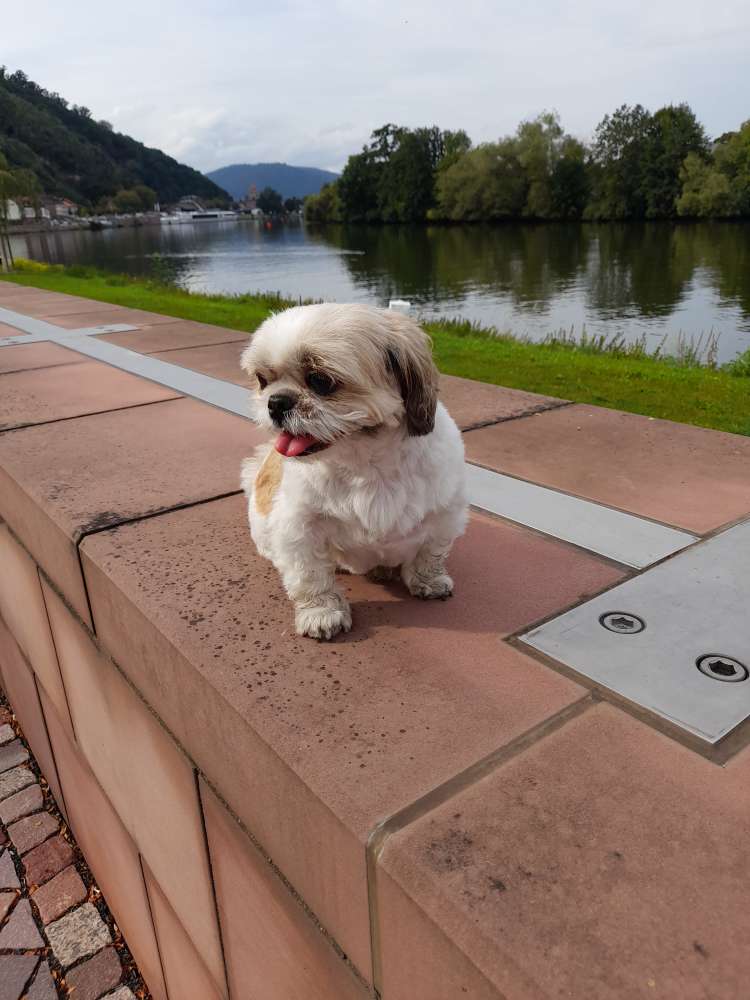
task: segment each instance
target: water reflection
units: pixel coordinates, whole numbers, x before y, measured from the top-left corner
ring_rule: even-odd
[[[575,224],[433,227],[346,227],[306,228],[300,225],[265,225],[245,222],[48,233],[14,238],[15,253],[49,261],[90,263],[116,270],[168,277],[193,290],[226,292],[279,291],[291,297],[382,302],[401,296],[416,302],[425,313],[460,316],[536,338],[562,327],[633,338],[646,334],[653,344],[680,331],[696,337],[712,329],[721,333],[720,355],[723,360],[750,346],[750,223],[581,225]]]

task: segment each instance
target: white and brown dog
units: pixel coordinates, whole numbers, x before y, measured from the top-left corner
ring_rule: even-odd
[[[253,417],[259,425],[277,433],[275,443],[264,446],[242,464],[242,484],[248,498],[251,534],[259,552],[275,564],[294,607],[297,633],[325,640],[352,628],[349,604],[335,585],[336,568],[359,574],[397,568],[410,594],[422,598],[446,598],[454,588],[444,564],[454,539],[464,531],[467,514],[462,437],[456,425],[437,398],[438,383],[429,338],[415,322],[396,312],[359,305],[323,304],[292,308],[265,320],[242,355],[242,366],[251,378]]]

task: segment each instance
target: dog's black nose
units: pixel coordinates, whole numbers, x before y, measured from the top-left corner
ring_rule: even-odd
[[[286,393],[273,393],[268,400],[268,407],[269,413],[272,419],[277,425],[281,425],[285,414],[296,406],[297,397]]]

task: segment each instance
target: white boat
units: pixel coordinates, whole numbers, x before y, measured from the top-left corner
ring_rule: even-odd
[[[219,221],[232,221],[236,220],[240,217],[238,213],[229,210],[209,209],[198,211],[185,211],[173,213],[162,213],[160,219],[162,224],[183,224],[210,221],[214,222]]]

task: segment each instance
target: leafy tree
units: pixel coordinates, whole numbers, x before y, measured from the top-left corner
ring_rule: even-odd
[[[643,158],[643,192],[645,200],[645,215],[650,218],[666,218],[676,214],[676,205],[681,189],[680,169],[687,155],[708,159],[709,145],[705,131],[687,104],[659,108],[653,115]]]
[[[283,207],[283,200],[279,192],[270,187],[265,187],[260,193],[257,198],[257,206],[264,214],[273,215],[281,214]]]
[[[533,120],[524,122],[519,125],[516,135],[517,156],[524,173],[528,187],[524,215],[542,219],[551,217],[553,208],[552,203],[551,176],[559,156],[564,133],[556,113],[544,112]]]
[[[343,217],[349,221],[360,222],[377,221],[379,216],[378,203],[378,190],[383,163],[376,158],[371,151],[366,148],[359,154],[350,156],[337,183]]]
[[[328,223],[341,222],[343,218],[341,202],[339,196],[338,183],[330,183],[323,186],[317,195],[309,195],[304,202],[304,216],[306,221],[312,223]]]
[[[708,162],[692,152],[686,158],[680,172],[682,187],[681,194],[677,201],[677,211],[680,216],[697,217],[714,217],[731,216],[733,212],[733,202],[730,181],[726,175],[717,170],[714,164]]]
[[[578,140],[570,136],[564,136],[557,159],[553,167],[549,181],[551,202],[551,217],[557,219],[576,219],[582,216],[589,197],[590,186],[586,147]]]
[[[285,200],[283,204],[284,211],[288,213],[294,213],[299,211],[302,207],[303,203],[302,199],[295,197],[290,197]]]
[[[432,213],[436,202],[435,182],[440,170],[454,162],[471,147],[465,131],[440,130],[437,126],[410,129],[389,123],[371,133],[370,141],[359,154],[350,157],[338,182],[338,188],[343,216],[350,221],[421,222]]]
[[[134,187],[133,192],[138,196],[140,203],[140,208],[144,211],[152,211],[158,199],[155,191],[146,185],[141,184]]]
[[[520,216],[526,203],[528,185],[518,155],[517,141],[513,138],[507,138],[497,143],[482,144],[461,157],[450,167],[439,175],[437,183],[438,205],[442,217],[454,221],[473,221],[505,219]]]
[[[649,141],[653,118],[648,111],[640,105],[631,106],[623,105],[611,115],[606,115],[596,128],[594,145],[592,151],[592,195],[586,213],[589,218],[606,219],[642,218],[646,215],[646,201],[643,181],[645,154]]]
[[[678,213],[682,216],[705,217],[726,217],[750,215],[750,121],[746,121],[737,132],[727,133],[714,146],[712,163],[693,153],[686,157],[681,169],[682,192],[677,202]]]
[[[127,190],[123,189],[116,194],[113,200],[115,211],[120,214],[134,214],[142,209],[142,202],[138,193],[134,190]]]
[[[442,133],[442,153],[437,164],[437,171],[445,171],[462,156],[471,149],[471,140],[464,130],[451,131],[447,130]]]
[[[434,201],[433,154],[428,129],[412,132],[404,131],[381,171],[378,188],[378,214],[380,219],[387,222],[411,222],[422,221]]]

